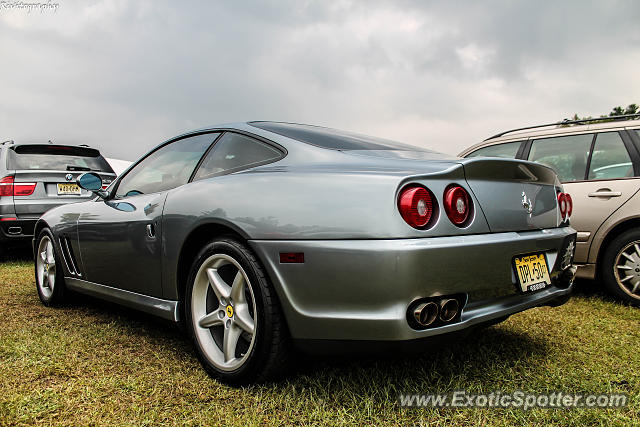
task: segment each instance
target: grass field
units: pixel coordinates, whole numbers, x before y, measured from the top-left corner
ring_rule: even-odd
[[[640,310],[617,304],[588,289],[560,308],[538,308],[511,317],[507,322],[479,332],[453,346],[416,357],[349,360],[300,358],[290,377],[283,382],[240,389],[229,388],[210,379],[200,367],[188,342],[178,329],[153,318],[83,297],[64,309],[43,308],[36,295],[31,261],[0,263],[0,424],[221,424],[227,425],[278,424],[451,424],[511,425],[524,424],[640,424]],[[397,403],[398,393],[446,392],[459,389],[478,392],[523,390],[530,393],[560,391],[575,393],[629,393],[631,402],[627,407],[616,409],[403,409]]]

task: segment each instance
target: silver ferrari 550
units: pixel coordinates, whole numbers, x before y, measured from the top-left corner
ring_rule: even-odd
[[[304,347],[372,343],[399,346],[432,337],[499,322],[510,315],[537,306],[563,304],[571,293],[575,268],[571,266],[577,233],[568,225],[572,202],[550,167],[514,159],[456,158],[382,139],[308,125],[271,122],[249,122],[202,129],[169,139],[140,159],[104,190],[100,176],[90,171],[77,178],[77,186],[95,193],[94,200],[52,208],[36,223],[34,245],[37,292],[46,306],[61,305],[70,291],[92,295],[184,324],[206,371],[223,382],[240,384],[271,379],[285,371],[293,346]]]

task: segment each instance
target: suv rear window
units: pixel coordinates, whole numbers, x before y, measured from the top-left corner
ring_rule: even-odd
[[[85,147],[54,145],[19,145],[9,149],[8,153],[7,168],[17,170],[53,170],[86,171],[98,171],[112,173],[114,172],[108,163],[100,154],[98,150]]]
[[[299,124],[272,122],[250,122],[249,125],[293,139],[323,148],[338,150],[388,150],[421,151],[431,152],[433,151],[384,139],[347,132],[334,129],[316,126]]]

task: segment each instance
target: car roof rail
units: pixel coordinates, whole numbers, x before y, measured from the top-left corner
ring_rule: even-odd
[[[85,144],[79,144],[80,147],[91,147],[89,145]]]
[[[614,116],[609,116],[596,118],[592,118],[576,120],[570,120],[566,119],[559,122],[552,123],[518,128],[513,129],[502,132],[492,136],[483,141],[486,141],[500,137],[505,135],[509,133],[523,130],[534,129],[553,126],[566,126],[574,124],[585,124],[587,123],[613,121],[622,120],[634,118],[640,118],[640,112],[635,114],[622,115]]]

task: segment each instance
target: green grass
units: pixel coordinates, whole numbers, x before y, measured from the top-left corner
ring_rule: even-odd
[[[280,383],[233,389],[210,379],[199,366],[189,343],[178,329],[153,318],[83,297],[64,309],[48,309],[41,305],[36,295],[31,261],[0,263],[0,424],[223,424],[227,425],[280,424],[451,424],[513,425],[520,424],[601,424],[640,425],[640,310],[618,304],[592,292],[582,293],[560,308],[537,308],[511,317],[506,323],[483,330],[450,347],[415,357],[352,359],[310,359],[300,357],[292,376]],[[523,390],[527,392],[627,393],[632,397],[628,407],[616,409],[539,409],[526,411],[518,409],[405,409],[396,405],[398,392],[421,393],[452,391],[458,389],[479,392]]]

